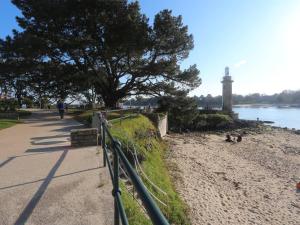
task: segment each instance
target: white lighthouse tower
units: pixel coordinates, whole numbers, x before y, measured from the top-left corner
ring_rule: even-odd
[[[232,86],[233,80],[232,80],[230,75],[229,74],[229,67],[225,67],[225,76],[224,76],[222,81],[223,87],[222,104],[222,110],[228,112],[228,113],[232,113]]]

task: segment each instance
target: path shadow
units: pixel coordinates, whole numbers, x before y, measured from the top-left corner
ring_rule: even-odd
[[[96,168],[91,168],[83,170],[73,172],[60,175],[56,176],[55,175],[52,179],[68,176],[81,173],[87,172],[95,170],[102,168],[104,167],[94,167]],[[22,183],[8,186],[4,187],[0,187],[0,190],[4,190],[12,188],[26,185],[35,183],[40,182],[45,180],[45,177],[44,179],[40,179],[32,181]]]
[[[25,224],[32,213],[34,209],[40,200],[47,188],[54,176],[56,172],[65,158],[68,152],[68,151],[66,148],[58,160],[50,171],[49,173],[34,195],[30,201],[26,206],[19,216],[14,225],[23,225]]]
[[[56,135],[52,136],[47,136],[33,137],[30,139],[35,140],[50,139],[55,138],[59,138],[70,137],[70,135]]]
[[[71,125],[56,129],[52,130],[54,132],[69,132],[73,129],[79,129],[84,128],[84,126],[80,124],[78,125]]]
[[[0,169],[2,167],[17,157],[14,156],[12,157],[10,157],[6,160],[1,163],[0,164]]]
[[[39,111],[35,112],[32,112],[31,116],[25,119],[24,120],[25,123],[33,123],[48,122],[57,121],[59,117],[55,112],[47,111]]]
[[[63,143],[67,142],[69,141],[65,140],[63,141],[51,141],[39,142],[37,143],[34,141],[31,142],[32,145],[51,145]]]
[[[26,150],[26,153],[37,152],[54,152],[59,151],[70,150],[71,148],[71,146],[69,145],[65,145],[67,146],[59,146],[47,147],[37,148],[33,148]]]
[[[45,123],[38,125],[36,125],[36,127],[40,127],[55,126],[65,126],[74,125],[74,121],[71,119],[64,119],[62,120],[58,120],[60,121],[55,120],[55,122],[49,121],[45,121]]]

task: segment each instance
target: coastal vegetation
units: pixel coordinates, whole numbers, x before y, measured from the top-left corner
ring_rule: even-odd
[[[133,166],[135,165],[134,159],[132,155],[136,153],[136,155],[141,165],[143,172],[147,175],[147,179],[140,173],[142,179],[148,190],[156,196],[161,202],[157,201],[159,207],[170,222],[170,223],[178,225],[186,225],[190,224],[187,214],[188,210],[185,204],[180,198],[175,189],[173,181],[168,171],[170,165],[165,161],[166,155],[170,153],[167,144],[158,136],[158,131],[149,118],[141,114],[134,114],[130,117],[123,119],[120,116],[120,112],[112,112],[107,114],[109,120],[119,118],[121,119],[110,122],[110,131],[113,136],[121,142],[123,151]],[[121,184],[122,192],[122,197],[127,215],[129,219],[129,223],[134,225],[145,224],[151,224],[137,201],[132,197],[132,190],[129,189],[128,183],[125,178]],[[87,125],[91,125],[92,110],[87,111],[79,111],[73,112],[74,118],[81,122],[85,121]],[[164,192],[159,191],[150,183],[148,179],[149,179]],[[131,114],[130,110],[127,114]]]
[[[87,2],[70,0],[64,1],[25,1],[13,0],[12,3],[21,11],[21,15],[16,18],[21,31],[14,30],[12,35],[0,40],[0,66],[1,70],[0,83],[0,92],[5,94],[12,93],[20,105],[24,98],[31,97],[42,104],[43,100],[72,99],[85,99],[89,105],[103,102],[107,108],[115,108],[118,102],[127,97],[138,95],[164,95],[176,89],[192,90],[200,85],[199,71],[195,65],[188,66],[185,70],[180,68],[180,63],[189,56],[189,52],[193,49],[193,37],[188,31],[188,27],[182,23],[182,16],[174,16],[170,10],[162,10],[154,16],[153,24],[149,24],[149,18],[141,12],[138,1],[110,1],[96,0]]]
[[[277,93],[272,95],[268,95],[256,93],[247,95],[239,95],[233,94],[233,104],[237,105],[248,104],[267,104],[276,105],[285,104],[295,106],[300,106],[300,90],[296,91],[289,90],[285,90],[280,93]],[[194,96],[194,98],[198,107],[222,107],[222,95],[215,96],[209,95]],[[130,99],[125,102],[125,105],[144,106],[151,105],[153,106],[158,104],[159,98],[157,97],[146,98],[144,97],[140,97]]]
[[[176,97],[170,96],[165,96],[160,98],[157,103],[158,107],[157,112],[168,112],[169,121],[169,126],[170,130],[182,132],[183,131],[191,131],[195,130],[199,131],[208,130],[222,129],[227,128],[233,125],[234,121],[230,114],[222,111],[212,110],[199,110],[195,98],[188,97],[186,92],[177,92]]]
[[[149,182],[145,177],[141,175],[149,191],[162,201],[165,205],[157,202],[161,209],[168,219],[171,224],[190,224],[190,223],[187,217],[187,208],[177,194],[168,171],[167,165],[165,161],[165,157],[168,152],[168,149],[166,145],[157,135],[157,131],[149,119],[142,115],[126,119],[121,122],[117,121],[112,124],[111,131],[112,135],[118,139],[122,144],[124,151],[129,155],[130,150],[133,154],[135,149],[141,162],[143,170],[149,179],[156,185],[166,193],[166,194],[159,191],[153,186]],[[124,191],[122,195],[124,194],[123,199],[125,200],[126,210],[132,223],[129,224],[150,224],[145,222],[144,221],[145,216],[136,204],[137,204],[127,191]],[[137,222],[136,221],[141,221],[142,219],[143,223]]]

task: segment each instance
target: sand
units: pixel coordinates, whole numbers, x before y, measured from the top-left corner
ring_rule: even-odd
[[[207,134],[193,133],[181,135],[177,134],[168,135],[166,139],[170,146],[170,152],[168,159],[173,176],[179,193],[189,207],[189,215],[193,224],[217,225],[222,224],[234,224],[295,225],[300,225],[300,194],[296,189],[296,183],[300,181],[300,136],[288,131],[274,129],[270,131],[265,131],[258,133],[246,134],[241,143],[231,143],[225,142],[225,134]]]

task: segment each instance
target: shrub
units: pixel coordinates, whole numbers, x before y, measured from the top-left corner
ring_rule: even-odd
[[[26,104],[27,109],[28,108],[32,108],[33,106],[33,100],[31,98],[25,97],[22,99],[23,104]]]
[[[215,113],[217,114],[198,114],[196,118],[194,119],[192,128],[198,130],[204,130],[219,129],[228,127],[233,123],[233,119],[228,115],[223,114],[219,114]]]
[[[17,108],[18,104],[16,100],[14,99],[1,99],[0,102],[0,111],[5,111],[3,112],[11,111],[15,111]]]
[[[158,102],[159,105],[158,112],[168,112],[169,122],[169,126],[174,129],[178,130],[185,129],[191,129],[193,122],[198,113],[197,105],[195,99],[188,97],[184,94],[173,97],[169,96],[165,96],[159,99]]]

